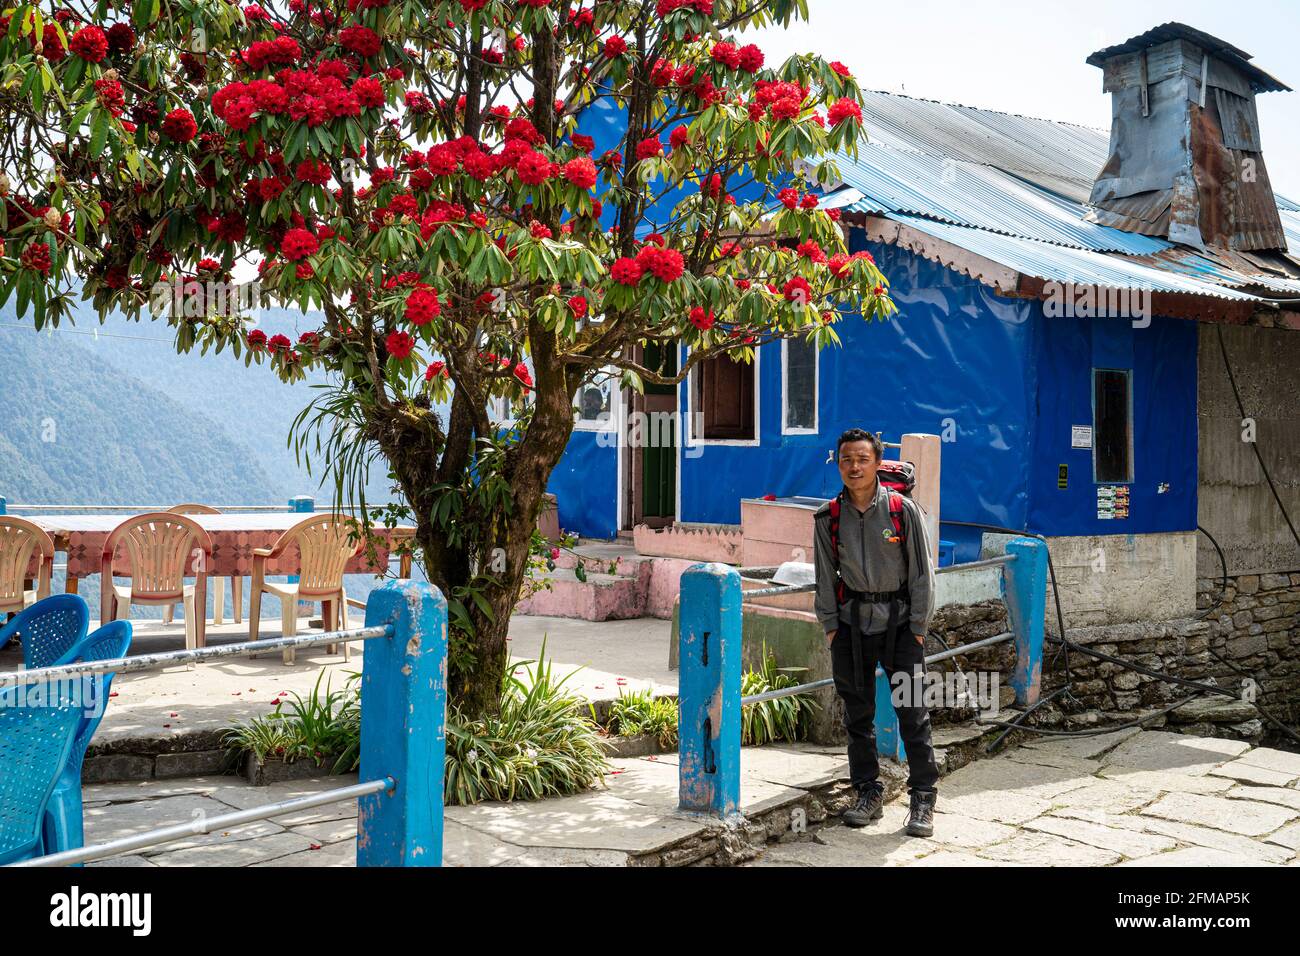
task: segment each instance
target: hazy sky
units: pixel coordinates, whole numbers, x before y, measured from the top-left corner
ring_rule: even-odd
[[[764,30],[759,41],[772,65],[794,52],[815,51],[849,65],[864,89],[889,91],[972,106],[1078,123],[1110,130],[1110,95],[1101,93],[1101,70],[1084,62],[1089,54],[1169,21],[1179,21],[1220,38],[1249,53],[1253,63],[1287,85],[1300,89],[1300,65],[1295,54],[1300,43],[1300,3],[1295,0],[1247,0],[1240,2],[1097,0],[1087,3],[1066,3],[1049,0],[907,0],[903,2],[869,2],[865,0],[809,0],[811,21],[788,30]],[[1264,156],[1275,190],[1300,203],[1300,92],[1277,92],[1257,96]]]

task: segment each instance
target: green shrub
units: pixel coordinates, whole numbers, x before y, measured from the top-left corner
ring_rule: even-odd
[[[545,644],[537,662],[516,662],[503,678],[500,712],[470,721],[452,707],[447,718],[447,759],[444,791],[447,804],[467,805],[486,800],[506,801],[569,794],[588,789],[601,780],[609,768],[595,722],[583,714],[584,699],[563,687],[572,674],[556,679],[545,660]],[[528,679],[517,676],[521,669]]]
[[[333,691],[330,682],[321,690],[322,672],[306,699],[295,693],[290,697],[277,700],[274,712],[237,725],[224,734],[223,742],[229,749],[253,754],[260,762],[275,757],[290,763],[306,758],[336,774],[355,771],[359,765],[360,747],[360,722],[359,673],[349,673],[343,690]]]
[[[669,749],[677,747],[679,710],[677,701],[671,698],[655,697],[651,689],[625,693],[621,687],[618,699],[611,704],[607,725],[610,734],[627,737],[645,734],[653,735],[662,747]]]
[[[819,705],[810,695],[800,694],[742,706],[742,745],[760,745],[780,740],[793,741],[807,739],[809,720]],[[748,696],[797,685],[799,681],[787,674],[779,673],[775,656],[769,653],[764,644],[762,668],[757,671],[748,671],[741,677],[741,696]]]

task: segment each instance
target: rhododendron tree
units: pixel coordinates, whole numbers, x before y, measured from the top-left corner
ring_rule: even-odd
[[[416,559],[452,602],[454,699],[470,713],[494,707],[507,658],[506,625],[528,571],[546,484],[571,435],[577,390],[612,365],[628,387],[678,382],[699,362],[726,353],[746,363],[763,343],[798,335],[832,346],[842,316],[891,314],[885,280],[867,254],[848,255],[836,212],[821,210],[809,180],[832,181],[834,150],[853,151],[860,132],[860,90],[847,68],[810,53],[770,64],[746,31],[807,16],[807,0],[609,0],[574,6],[554,0],[293,0],[239,6],[223,0],[101,0],[53,5],[18,2],[0,22],[0,95],[4,109],[0,295],[40,325],[65,321],[78,295],[98,310],[170,323],[180,350],[231,354],[293,381],[316,369],[331,383],[295,426],[300,449],[333,476],[341,503],[360,503],[367,468],[386,468],[401,502],[384,517],[414,519]],[[320,323],[293,343],[216,306],[154,313],[150,293],[162,284],[229,277],[255,273],[262,303],[297,307]],[[626,121],[619,143],[600,153],[582,118],[595,104]],[[682,342],[689,354],[673,374],[641,363],[641,346]],[[501,399],[518,407],[509,429],[493,419]]]

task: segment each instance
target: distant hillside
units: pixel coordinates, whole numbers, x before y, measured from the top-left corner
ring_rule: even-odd
[[[158,369],[147,363],[134,376],[103,360],[103,355],[61,332],[46,336],[27,329],[5,328],[0,333],[0,494],[17,503],[166,504],[190,499],[218,503],[274,503],[285,499],[280,483],[270,476],[248,440],[257,436],[235,421],[226,426],[149,383]],[[11,326],[15,321],[11,310],[0,321]]]

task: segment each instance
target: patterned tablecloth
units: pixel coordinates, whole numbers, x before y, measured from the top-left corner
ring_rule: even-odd
[[[209,533],[213,549],[209,577],[252,576],[253,550],[272,547],[283,532],[311,515],[302,513],[271,512],[249,514],[187,515]],[[56,550],[66,550],[68,579],[80,578],[99,573],[103,548],[112,530],[132,516],[126,515],[95,515],[51,514],[30,518],[55,539]],[[377,542],[373,560],[364,550],[349,562],[344,571],[349,574],[386,573],[388,556],[395,540],[414,535],[414,527],[402,526],[391,530],[376,527]],[[291,546],[275,561],[267,561],[267,575],[297,574],[299,559],[296,546]],[[124,549],[119,548],[114,560],[114,573],[126,576],[131,573]]]

